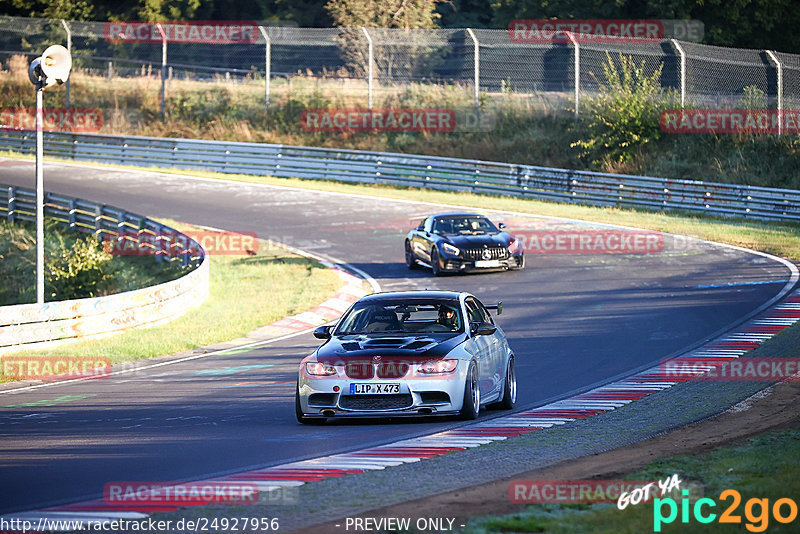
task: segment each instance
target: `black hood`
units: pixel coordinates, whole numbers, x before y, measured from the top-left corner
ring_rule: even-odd
[[[468,235],[452,235],[444,236],[447,241],[460,249],[470,249],[488,247],[508,247],[511,236],[505,232],[501,232],[496,234]]]
[[[466,340],[466,333],[442,334],[429,334],[421,333],[404,335],[350,335],[339,337],[333,337],[318,349],[317,356],[318,361],[333,364],[340,362],[371,360],[376,356],[380,356],[382,362],[393,361],[403,361],[409,363],[417,363],[442,358],[454,348]]]

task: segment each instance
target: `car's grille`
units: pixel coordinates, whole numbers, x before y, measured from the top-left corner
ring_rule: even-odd
[[[380,378],[386,378],[393,379],[402,378],[408,372],[409,366],[407,363],[399,362],[386,362],[377,366],[377,376]]]
[[[412,405],[413,401],[411,394],[402,394],[382,395],[378,394],[376,395],[344,395],[340,396],[339,404],[342,408],[358,410],[389,410],[406,408]]]
[[[504,259],[508,257],[508,250],[503,247],[491,247],[489,248],[465,249],[463,252],[465,259],[474,260]],[[484,257],[484,252],[488,252],[488,257]]]
[[[348,362],[345,367],[345,371],[348,377],[355,379],[369,379],[373,378],[374,372],[374,367],[372,362]]]

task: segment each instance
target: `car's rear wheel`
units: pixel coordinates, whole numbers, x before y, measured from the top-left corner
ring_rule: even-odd
[[[431,251],[430,258],[431,256],[431,264],[432,272],[434,276],[440,276],[442,273],[440,264],[439,255],[437,249],[434,247]]]
[[[322,418],[310,417],[305,416],[302,410],[300,402],[299,387],[299,383],[296,389],[295,401],[296,417],[298,422],[302,424],[322,424],[326,422],[326,418]]]
[[[417,269],[418,265],[413,252],[410,242],[407,239],[405,242],[405,261],[408,269],[413,270]]]
[[[480,409],[480,392],[477,369],[475,363],[471,361],[467,376],[465,386],[463,404],[460,413],[461,418],[467,420],[472,420],[478,417]]]
[[[497,408],[509,410],[514,408],[516,400],[516,377],[514,365],[514,358],[510,357],[507,365],[503,395],[502,399],[497,404]]]

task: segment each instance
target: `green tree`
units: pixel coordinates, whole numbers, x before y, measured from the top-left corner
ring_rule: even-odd
[[[142,0],[138,13],[141,20],[150,21],[187,20],[193,19],[201,5],[201,0]]]
[[[436,28],[441,15],[436,12],[436,6],[447,0],[330,0],[325,6],[337,26],[342,28],[340,39],[342,43],[341,48],[351,70],[356,75],[363,75],[368,69],[368,45],[360,27],[372,28],[371,35],[374,42],[373,57],[379,76],[392,77],[398,70],[412,75],[423,63],[436,61],[435,50],[420,43],[419,36],[414,35],[414,30]],[[399,36],[391,30],[401,30],[406,33]]]
[[[437,5],[445,2],[445,0],[329,0],[326,7],[332,18],[335,26],[345,28],[371,27],[378,28],[428,29],[437,27],[437,23],[441,16],[436,10]]]

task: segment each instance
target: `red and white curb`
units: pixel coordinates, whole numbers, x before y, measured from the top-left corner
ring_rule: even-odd
[[[294,487],[321,480],[411,463],[513,437],[607,412],[692,378],[666,378],[659,365],[614,382],[544,406],[433,434],[341,454],[330,455],[202,481],[209,484],[222,483],[254,484],[263,492]],[[669,362],[705,365],[709,369],[740,357],[800,320],[800,290],[796,290],[784,301],[743,324],[739,328],[679,357]],[[35,521],[45,518],[52,520],[84,520],[143,519],[154,513],[176,511],[178,506],[108,504],[101,499],[4,516],[6,520],[17,518]]]

